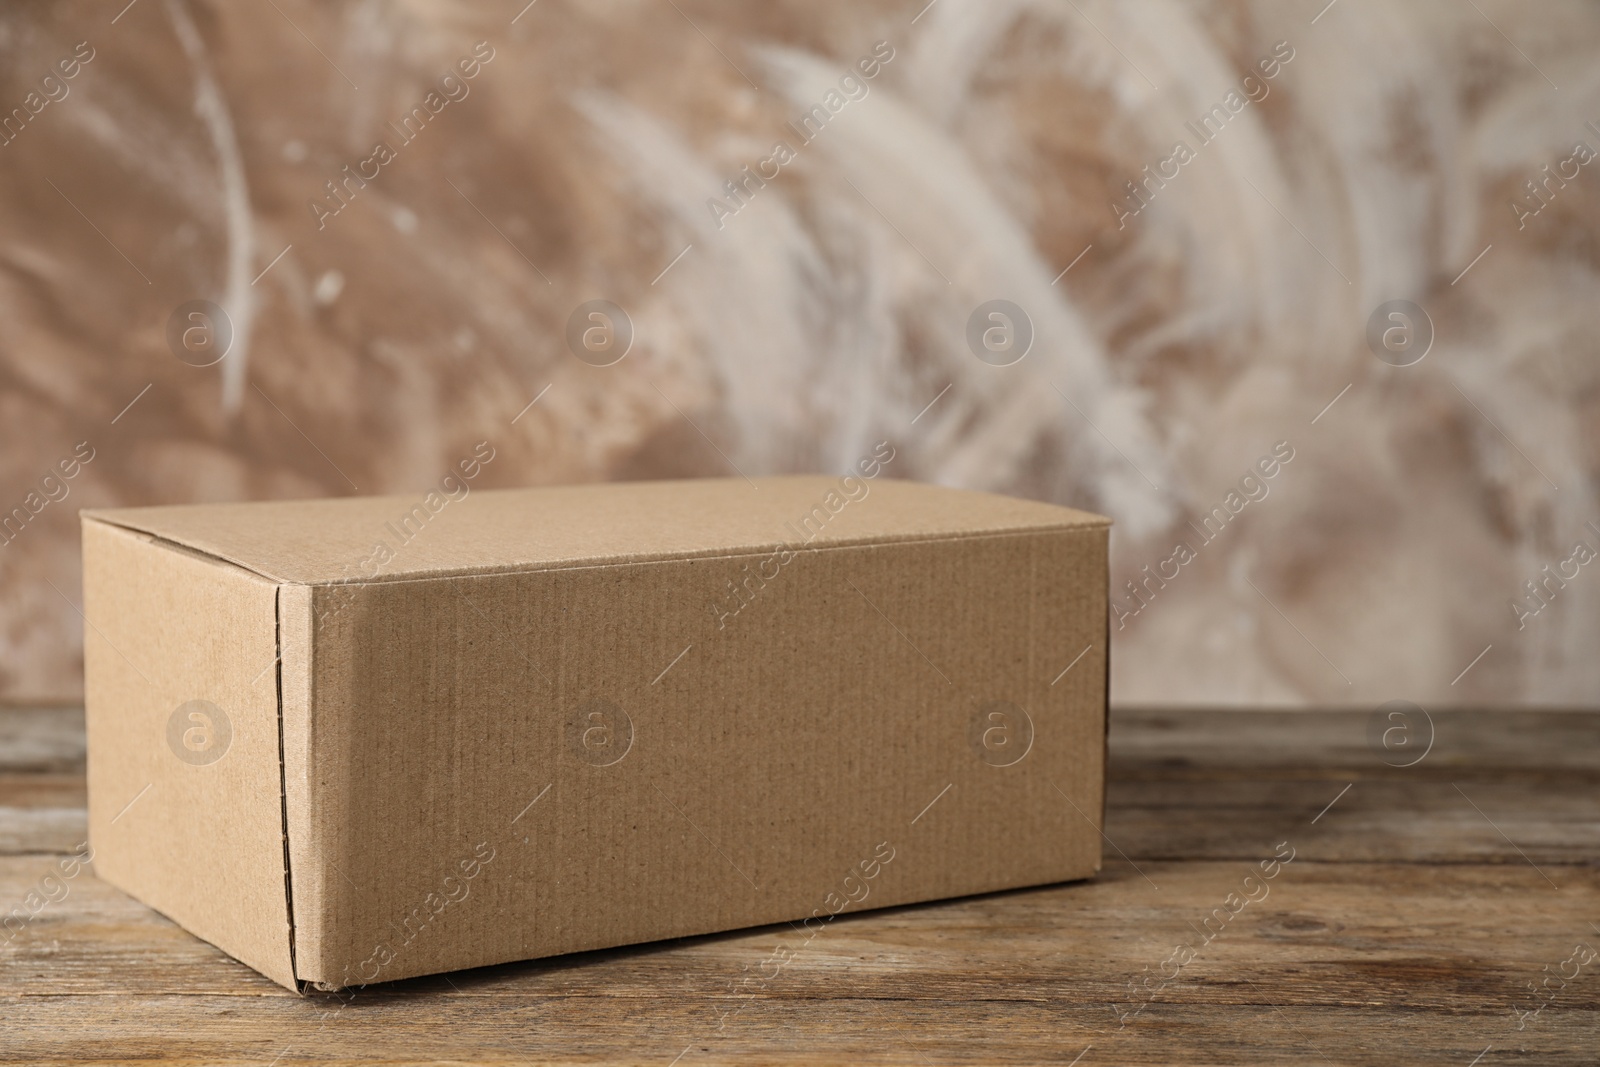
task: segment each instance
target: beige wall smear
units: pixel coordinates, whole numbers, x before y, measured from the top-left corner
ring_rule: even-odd
[[[1576,148],[1600,148],[1600,9],[1584,4],[1041,0],[723,3],[542,0],[532,7],[430,3],[184,3],[9,5],[0,16],[0,114],[13,116],[0,152],[0,510],[14,517],[0,548],[0,701],[72,701],[83,692],[77,507],[426,491],[491,443],[472,488],[670,476],[844,471],[887,439],[896,452],[884,473],[1083,506],[1113,515],[1114,702],[1588,704],[1600,693],[1600,573],[1575,546],[1599,547],[1600,366],[1591,329],[1600,276],[1596,168]],[[175,359],[166,336],[174,308],[198,298],[226,306],[237,330],[227,358],[201,369]],[[1426,308],[1437,336],[1422,363],[1396,368],[1374,359],[1365,336],[1374,309],[1400,298]],[[586,366],[567,349],[568,316],[594,298],[624,307],[635,329],[631,351],[613,367]],[[995,368],[967,349],[968,315],[996,297],[1024,307],[1037,335],[1026,359]],[[878,63],[809,144],[788,128],[871,56]],[[371,159],[382,141],[393,156],[333,214],[326,184]],[[771,159],[778,139],[795,150],[772,179],[732,200],[724,183]],[[452,95],[408,144],[392,127],[433,92]],[[1192,127],[1233,92],[1239,105],[1206,141]],[[1202,521],[1220,506],[1231,518],[1209,542]],[[440,86],[463,59],[476,76]],[[1252,474],[1279,447],[1274,476]]]

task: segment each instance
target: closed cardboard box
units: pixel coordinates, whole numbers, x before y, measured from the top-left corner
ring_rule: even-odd
[[[461,479],[419,496],[85,511],[84,542],[90,832],[97,874],[284,986],[337,988],[481,965],[791,920],[815,932],[842,912],[1087,877],[1100,866],[1107,662],[1107,520],[1057,506],[863,476],[719,480],[471,492]]]

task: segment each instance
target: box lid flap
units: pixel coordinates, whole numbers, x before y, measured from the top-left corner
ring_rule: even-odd
[[[440,491],[402,496],[87,510],[85,517],[159,537],[247,568],[275,580],[305,584],[383,580],[685,558],[774,550],[784,546],[916,540],[1110,524],[1101,516],[1048,504],[889,479],[794,476],[747,480],[738,478],[502,490],[474,490],[455,499]]]

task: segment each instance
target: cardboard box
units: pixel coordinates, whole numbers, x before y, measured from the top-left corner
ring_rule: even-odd
[[[1050,505],[865,476],[685,481],[469,493],[461,478],[423,496],[90,511],[83,513],[90,827],[96,873],[233,956],[289,988],[336,988],[509,961],[792,920],[815,936],[839,912],[1090,877],[1100,866],[1107,666],[1107,519]]]

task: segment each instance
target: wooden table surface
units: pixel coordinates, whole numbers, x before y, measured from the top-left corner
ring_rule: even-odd
[[[1425,728],[1386,751],[1366,712],[1118,712],[1113,718],[1105,869],[1096,880],[840,917],[769,982],[740,985],[775,948],[800,939],[788,925],[464,972],[333,995],[295,997],[86,873],[52,884],[46,877],[84,838],[81,712],[0,709],[0,914],[15,913],[33,891],[56,898],[0,935],[0,1062],[345,1063],[793,1062],[1151,1064],[1600,1064],[1600,738],[1600,712],[1433,713],[1433,747],[1413,766]],[[1293,855],[1262,880],[1261,861]]]

